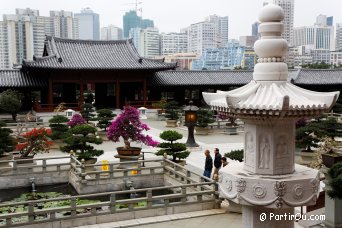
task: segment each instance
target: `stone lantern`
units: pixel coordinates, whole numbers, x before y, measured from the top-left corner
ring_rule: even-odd
[[[319,171],[295,164],[295,122],[300,118],[318,116],[330,110],[339,96],[339,92],[321,93],[302,89],[290,83],[288,77],[288,69],[283,57],[287,56],[288,46],[287,41],[281,38],[284,26],[281,22],[284,18],[284,12],[280,6],[269,4],[262,9],[259,17],[261,38],[256,42],[254,47],[259,59],[254,69],[253,80],[248,84],[242,87],[228,92],[220,91],[216,93],[203,93],[204,101],[215,110],[233,115],[245,121],[244,150],[244,163],[232,163],[220,170],[219,179],[219,188],[220,196],[236,203],[242,205],[242,214],[243,227],[271,227],[284,228],[294,227],[294,207],[309,205],[315,205],[319,191]]]
[[[196,125],[197,119],[197,112],[199,109],[197,106],[193,105],[193,103],[194,102],[190,101],[188,106],[184,107],[185,117],[185,123],[184,125],[188,127],[188,138],[186,144],[189,147],[198,147],[198,145],[195,141],[194,136],[194,129]]]

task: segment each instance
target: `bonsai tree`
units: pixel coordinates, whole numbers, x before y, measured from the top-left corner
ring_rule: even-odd
[[[178,102],[174,101],[169,101],[169,102],[165,104],[165,111],[166,109],[165,114],[167,115],[165,115],[167,119],[172,120],[178,120],[179,116],[178,111],[179,109]]]
[[[39,152],[43,153],[44,152],[49,152],[52,142],[50,141],[51,131],[50,129],[40,128],[39,129],[35,128],[30,131],[22,135],[23,139],[23,143],[21,143],[17,144],[16,149],[20,152],[21,156],[19,157],[24,158],[31,156],[33,156]]]
[[[10,113],[12,116],[13,121],[16,121],[16,118],[17,114],[22,106],[21,101],[21,97],[19,93],[10,89],[9,89],[1,93],[0,94],[0,109],[4,111],[5,112]]]
[[[311,124],[318,130],[315,132],[315,136],[316,134],[318,138],[329,137],[333,139],[336,137],[342,137],[342,123],[339,123],[336,118],[328,118],[328,119],[310,123]]]
[[[317,144],[320,140],[316,137],[315,133],[318,129],[317,130],[316,126],[308,124],[308,125],[301,127],[297,128],[296,131],[296,146],[300,148],[305,148],[303,149],[307,152],[312,152],[312,147],[316,148],[319,145]]]
[[[153,140],[151,136],[143,134],[143,131],[148,131],[150,128],[145,124],[140,121],[139,114],[138,110],[136,108],[129,106],[125,106],[123,111],[109,126],[107,131],[107,135],[108,139],[114,142],[118,142],[120,138],[123,138],[125,146],[123,147],[126,149],[130,148],[130,142],[141,142],[146,145],[156,147],[159,143]]]
[[[173,130],[169,130],[161,133],[159,137],[168,142],[164,142],[160,143],[158,147],[163,148],[157,152],[156,155],[163,156],[165,152],[167,155],[172,156],[172,160],[175,162],[178,157],[178,160],[184,159],[188,157],[190,153],[187,149],[185,143],[179,143],[174,141],[176,141],[183,138],[183,135]]]
[[[236,160],[240,162],[244,161],[243,160],[244,154],[244,150],[242,149],[240,150],[232,150],[231,152],[227,153],[224,154],[224,156],[231,159],[232,160]]]
[[[103,154],[103,150],[98,150],[94,148],[95,147],[89,144],[94,144],[98,145],[102,143],[102,139],[97,136],[96,137],[97,128],[86,124],[82,124],[80,125],[76,125],[68,130],[67,134],[67,138],[66,136],[63,141],[67,144],[66,145],[61,147],[61,151],[67,152],[74,151],[76,154],[77,158],[81,160],[81,159],[88,160],[96,156],[99,156]]]
[[[94,113],[95,109],[94,111],[94,106],[90,103],[86,103],[81,106],[81,111],[80,111],[82,116],[86,121],[87,123],[94,118],[95,114]]]
[[[337,198],[341,200],[342,198],[342,162],[340,162],[335,164],[329,169],[328,174],[330,175],[331,179],[328,183],[329,187],[331,188],[327,190],[327,192],[328,196],[332,198]]]
[[[164,108],[165,110],[165,106],[167,102],[167,99],[163,97],[162,97],[160,101],[152,104],[153,107],[159,109],[163,110]]]
[[[315,151],[315,156],[313,160],[309,165],[311,168],[320,169],[323,165],[323,161],[322,154],[328,154],[333,155],[335,154],[335,150],[338,145],[338,142],[337,142],[333,139],[329,137],[325,137],[321,140],[323,140],[320,145],[316,152]]]
[[[208,124],[216,122],[215,121],[213,117],[213,113],[212,111],[207,109],[202,109],[202,108],[197,111],[197,126],[203,128],[209,127],[208,126]]]
[[[65,124],[70,120],[66,117],[61,115],[54,115],[49,121],[49,126],[51,129],[52,130],[51,139],[55,140],[56,139],[62,139],[63,137],[66,133],[68,129],[68,126]]]
[[[13,131],[7,128],[4,128],[6,125],[7,124],[1,121],[0,122],[0,156],[2,156],[5,152],[9,152],[13,151],[15,144],[14,138],[9,135],[12,133],[12,132]]]
[[[70,121],[66,124],[72,128],[78,125],[82,125],[86,123],[85,119],[79,114],[74,114],[70,120]]]
[[[99,109],[101,110],[97,110],[97,118],[98,122],[97,127],[98,127],[104,131],[106,131],[108,126],[110,125],[110,121],[116,116],[111,110],[107,109]]]

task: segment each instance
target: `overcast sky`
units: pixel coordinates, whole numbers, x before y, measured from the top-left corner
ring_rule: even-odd
[[[200,22],[207,16],[213,14],[217,14],[221,16],[229,16],[229,38],[237,38],[243,35],[250,35],[251,31],[251,24],[257,20],[258,13],[262,7],[262,3],[269,0],[138,0],[143,3],[138,5],[143,8],[142,16],[146,18],[154,20],[156,26],[162,32],[179,32],[180,29],[188,26],[192,23]],[[101,27],[112,24],[122,27],[122,17],[125,12],[131,9],[135,8],[135,0],[0,0],[0,15],[7,14],[15,14],[15,8],[30,8],[39,10],[41,16],[49,16],[49,10],[62,10],[71,11],[75,13],[79,12],[82,8],[89,7],[100,15],[100,19]],[[334,16],[334,25],[337,22],[342,22],[342,0],[295,0],[295,26],[312,25],[315,21],[316,16],[320,14],[325,14],[329,16]]]

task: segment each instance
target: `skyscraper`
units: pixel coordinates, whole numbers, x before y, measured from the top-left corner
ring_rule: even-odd
[[[285,16],[283,23],[284,23],[284,31],[282,35],[282,38],[286,39],[288,41],[289,45],[292,45],[293,40],[293,36],[294,18],[294,0],[273,0],[273,3],[283,8]]]
[[[207,17],[206,21],[213,23],[216,31],[216,37],[218,44],[218,46],[222,47],[226,46],[228,42],[229,28],[229,20],[228,16],[222,17],[221,17],[217,15],[209,15],[211,16]]]
[[[337,23],[336,26],[336,47],[335,49],[339,51],[342,51],[342,23]]]
[[[329,16],[331,17],[327,17],[327,25],[329,26],[333,26],[333,16]]]
[[[311,49],[320,49],[333,50],[334,46],[333,39],[334,41],[333,33],[334,35],[334,30],[332,26],[326,26],[315,24],[317,25],[311,26],[306,26],[302,27],[294,28],[294,34],[293,45],[296,46],[300,46],[304,45],[307,46],[311,46]]]
[[[98,40],[100,40],[100,26],[99,15],[95,13],[89,8],[81,9],[81,13],[78,13],[73,16],[78,19],[79,27],[79,39]]]
[[[129,35],[132,40],[135,47],[138,51],[141,56],[146,57],[152,57],[159,56],[160,54],[160,39],[159,30],[156,28],[146,28],[144,29],[136,27],[131,29]]]
[[[258,28],[260,23],[258,22],[256,22],[252,24],[252,36],[259,37],[259,33]]]
[[[101,40],[121,40],[123,37],[123,33],[122,29],[113,25],[109,25],[109,26],[101,28]]]
[[[123,17],[123,34],[124,38],[129,38],[129,34],[131,29],[134,28],[139,28],[146,29],[144,28],[154,27],[154,23],[153,20],[147,19],[143,19],[139,16],[138,16],[136,11],[129,11],[128,13],[127,11]]]

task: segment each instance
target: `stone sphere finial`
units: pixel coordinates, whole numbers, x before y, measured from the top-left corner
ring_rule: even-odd
[[[265,6],[264,6],[259,15],[259,21],[262,22],[279,22],[283,20],[284,18],[284,12],[282,8],[279,6],[271,3]]]

